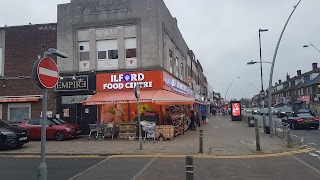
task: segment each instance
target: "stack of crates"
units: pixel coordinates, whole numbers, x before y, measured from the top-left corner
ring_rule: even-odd
[[[132,122],[128,122],[126,123],[120,123],[119,126],[119,138],[123,138],[126,139],[133,138],[133,140],[136,136],[136,124],[135,122],[131,123]]]
[[[161,125],[159,126],[160,125],[156,126],[156,138],[158,138],[160,134],[160,132],[164,135],[165,139],[163,140],[172,140],[174,137],[175,132],[174,130],[174,126],[170,125]]]

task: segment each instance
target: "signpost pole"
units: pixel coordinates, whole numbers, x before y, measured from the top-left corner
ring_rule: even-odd
[[[140,105],[139,98],[137,98],[137,102],[138,108],[137,107],[138,111],[138,119],[139,133],[139,150],[142,150],[142,134],[141,130],[140,117]]]
[[[38,179],[41,180],[47,180],[47,166],[45,161],[46,143],[46,123],[47,105],[48,88],[43,88],[43,92],[42,107],[42,119],[41,136],[41,161],[38,168]]]
[[[139,102],[140,94],[140,88],[138,84],[136,85],[135,86],[134,91],[136,99],[137,99],[137,106],[138,116],[138,120],[137,124],[138,123],[139,139],[139,150],[142,150],[142,134],[141,130],[140,115],[140,100]]]

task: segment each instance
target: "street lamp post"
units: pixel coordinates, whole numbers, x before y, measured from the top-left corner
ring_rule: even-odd
[[[310,45],[305,45],[302,47],[307,47],[311,46],[315,49],[320,53],[320,50],[312,44],[310,42]]]
[[[270,63],[271,65],[271,62],[266,61],[262,61],[261,54],[261,47],[260,50],[260,62],[254,62],[253,60],[247,63],[247,65],[252,65],[258,63],[260,63],[261,77],[261,86],[262,88],[260,94],[260,100],[261,98],[260,104],[262,104],[263,111],[265,107],[264,98],[263,91],[264,93],[263,80],[262,64],[263,63]],[[266,133],[266,128],[265,130],[266,125],[265,118],[265,114],[263,113],[262,112],[263,116],[263,128]],[[254,86],[258,91],[259,93],[259,90]],[[259,29],[259,33],[260,34],[260,31]],[[259,35],[259,37],[261,36]]]
[[[265,32],[269,30],[267,29],[259,29],[259,46],[260,62],[261,78],[261,97],[263,113],[262,112],[263,116],[263,128],[266,134],[266,130],[265,127],[266,129],[265,115],[264,110],[265,106],[264,99],[264,93],[263,78],[263,74],[262,61],[262,57],[261,42],[261,37],[260,33],[263,32]]]
[[[227,94],[229,89],[233,83],[237,78],[241,78],[239,77],[237,75],[229,85],[226,92],[225,96],[225,100],[226,100]]]
[[[252,84],[248,84],[254,87],[258,92],[260,92],[257,87]]]
[[[301,0],[299,0],[299,2],[295,5],[293,10],[289,16],[285,24],[281,33],[278,41],[275,50],[274,54],[271,68],[270,73],[269,83],[268,92],[268,106],[269,112],[271,112],[272,98],[272,83],[274,67],[277,54],[278,49],[283,35],[287,25],[292,16],[294,12],[298,6],[300,4]],[[269,120],[270,136],[274,135],[273,134],[273,130],[272,125],[273,125],[272,118],[272,113],[269,113]]]

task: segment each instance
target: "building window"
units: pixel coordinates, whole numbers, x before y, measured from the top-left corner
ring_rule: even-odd
[[[89,42],[79,42],[79,49],[80,57],[80,61],[83,61],[90,60],[89,46]]]
[[[100,40],[96,42],[97,51],[97,70],[109,70],[118,69],[118,40],[116,39],[112,39],[114,40]]]
[[[169,49],[169,53],[170,67],[170,73],[173,73],[173,54],[172,50]]]
[[[181,66],[180,70],[181,74],[181,79],[183,79],[183,75],[184,71],[183,62],[181,62]]]
[[[105,60],[107,58],[106,53],[106,51],[98,51],[98,59],[101,60],[99,59]]]
[[[136,51],[137,46],[137,42],[136,38],[126,38],[125,41],[125,65],[126,69],[133,69],[137,68],[137,49]]]
[[[118,50],[108,50],[108,59],[118,59]]]
[[[126,49],[126,58],[132,58],[136,57],[136,49]]]
[[[8,107],[8,118],[9,122],[12,121],[16,121],[21,122],[26,119],[29,119],[31,116],[31,104],[27,103],[20,103],[18,104],[9,104]]]

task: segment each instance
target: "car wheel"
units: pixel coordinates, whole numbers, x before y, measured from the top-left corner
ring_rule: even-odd
[[[59,141],[63,141],[65,138],[64,133],[60,131],[59,131],[57,132],[56,132],[55,136],[55,140]]]

